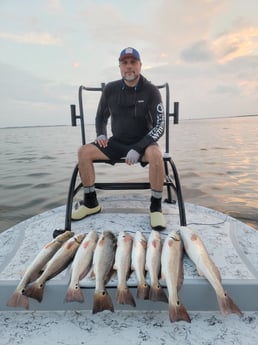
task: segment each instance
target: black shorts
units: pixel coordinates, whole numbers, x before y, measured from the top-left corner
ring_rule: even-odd
[[[109,139],[107,147],[100,147],[97,143],[93,142],[91,143],[98,147],[100,151],[101,151],[108,157],[110,161],[109,163],[113,165],[120,159],[126,157],[127,153],[132,149],[133,149],[134,145],[132,143],[131,145],[122,143],[111,137]],[[140,156],[139,160],[142,166],[144,166],[148,164],[147,162],[141,162],[141,159],[144,154],[144,151]],[[157,145],[157,143],[154,143],[150,145]]]

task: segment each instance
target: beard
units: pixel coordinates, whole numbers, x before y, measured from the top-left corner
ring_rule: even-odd
[[[125,74],[123,77],[124,80],[130,82],[135,81],[138,77],[139,76],[134,73],[129,73],[131,74]]]

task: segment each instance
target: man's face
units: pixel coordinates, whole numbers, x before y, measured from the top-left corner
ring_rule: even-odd
[[[124,80],[129,83],[131,83],[135,81],[139,78],[141,70],[141,62],[138,60],[134,58],[130,57],[123,59],[119,64],[121,75]]]

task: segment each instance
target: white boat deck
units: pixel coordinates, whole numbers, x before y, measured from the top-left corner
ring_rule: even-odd
[[[116,284],[115,276],[108,285],[108,290],[113,298],[115,313],[103,312],[95,315],[91,314],[94,283],[86,277],[81,283],[84,288],[85,303],[63,303],[69,279],[69,268],[51,280],[46,285],[42,303],[30,299],[30,311],[8,307],[6,303],[28,265],[43,246],[51,240],[54,228],[63,228],[65,208],[60,207],[36,216],[21,223],[6,231],[0,235],[0,328],[4,333],[0,340],[0,344],[42,344],[47,341],[51,344],[99,344],[101,337],[113,344],[166,344],[173,341],[173,344],[258,344],[258,301],[257,297],[258,287],[258,232],[237,220],[212,210],[186,203],[187,224],[200,235],[211,257],[221,272],[223,286],[244,313],[243,319],[233,315],[224,316],[220,314],[215,294],[212,288],[204,278],[198,276],[195,267],[185,255],[184,264],[184,283],[180,293],[181,300],[188,311],[192,320],[191,325],[184,322],[170,323],[168,315],[168,305],[164,303],[136,300],[136,308],[129,306],[119,305],[115,302]],[[110,230],[116,233],[122,230],[130,232],[143,231],[147,238],[150,230],[148,211],[148,199],[139,200],[139,194],[101,198],[103,212],[79,222],[72,222],[72,230],[76,233],[82,232]],[[177,206],[164,204],[163,210],[168,222],[167,230],[162,233],[163,239],[170,231],[180,229]],[[136,291],[136,281],[133,273],[128,283],[134,295]]]

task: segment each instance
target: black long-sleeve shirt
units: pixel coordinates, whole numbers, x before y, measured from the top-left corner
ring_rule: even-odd
[[[152,84],[145,78],[141,75],[138,83],[136,87],[128,87],[123,80],[119,80],[108,83],[104,89],[99,103],[95,121],[97,137],[102,134],[107,135],[107,125],[109,117],[111,118],[111,130],[114,138],[122,143],[132,145],[137,152],[142,153],[146,147],[159,139],[163,135],[164,131],[165,120],[162,102],[160,93],[157,87]]]

